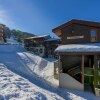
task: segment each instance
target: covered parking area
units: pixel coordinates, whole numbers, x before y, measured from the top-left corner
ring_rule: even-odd
[[[55,51],[59,54],[59,59],[60,63],[59,70],[59,86],[61,87],[74,89],[83,90],[88,90],[92,91],[95,85],[98,86],[99,83],[98,83],[100,80],[96,78],[96,82],[95,79],[95,75],[98,75],[96,74],[94,69],[97,68],[97,70],[99,70],[100,64],[100,43],[91,43],[87,44],[77,44],[63,45],[59,46]]]

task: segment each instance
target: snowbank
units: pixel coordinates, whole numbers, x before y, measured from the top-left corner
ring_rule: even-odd
[[[0,64],[0,100],[59,100],[57,99],[63,100],[63,98],[56,94],[46,90],[39,87],[34,84],[31,83],[27,80],[14,73],[9,70],[8,70],[6,66],[2,64]]]
[[[3,59],[0,59],[0,62],[2,62],[11,70],[17,73],[26,77],[26,76],[28,77],[32,77],[33,75],[33,73],[37,75],[39,76],[37,77],[42,77],[44,80],[45,82],[45,80],[48,81],[48,84],[54,83],[52,84],[58,84],[58,80],[57,82],[53,77],[54,73],[54,63],[52,62],[50,62],[36,55],[26,51],[24,48],[19,45],[1,45],[0,48],[0,57]],[[52,80],[54,81],[51,81]]]
[[[24,53],[18,52],[20,53],[17,53],[20,57],[21,58],[24,65],[28,67],[28,68],[39,76],[49,81],[50,83],[51,80],[49,79],[53,78],[54,74],[54,63],[52,62],[50,62],[36,55],[32,54],[28,52],[22,52]]]

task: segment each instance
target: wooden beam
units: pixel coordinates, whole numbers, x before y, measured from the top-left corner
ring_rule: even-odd
[[[62,71],[61,66],[61,60],[60,55],[58,55],[59,59],[58,60],[58,67],[59,73],[61,73],[61,69]]]
[[[61,31],[62,30],[57,30],[53,33],[57,33],[55,34],[59,36],[62,34]]]
[[[84,55],[82,55],[82,82],[84,85]]]
[[[58,52],[59,55],[83,55],[81,54],[86,55],[100,55],[100,52]]]

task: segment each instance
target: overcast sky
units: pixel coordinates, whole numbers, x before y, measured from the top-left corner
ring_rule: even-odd
[[[53,32],[52,34],[52,29],[72,19],[80,19],[85,20],[96,21],[100,22],[100,0],[0,0],[0,23],[6,24],[8,26],[12,29],[15,28],[15,29],[19,29],[23,31],[29,32],[37,35],[41,35],[50,34],[51,36],[55,36]]]

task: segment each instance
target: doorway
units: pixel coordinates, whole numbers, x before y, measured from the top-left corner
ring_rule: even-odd
[[[94,68],[93,70],[94,66],[94,55],[85,55],[86,62],[85,60],[84,65],[84,90],[89,92],[93,92],[94,91],[93,88],[94,74]]]

